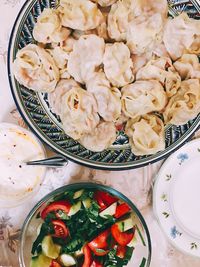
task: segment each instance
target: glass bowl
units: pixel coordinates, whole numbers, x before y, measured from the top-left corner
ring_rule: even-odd
[[[38,228],[42,221],[40,218],[37,218],[37,214],[50,202],[56,197],[58,197],[65,192],[73,190],[73,191],[77,191],[83,189],[98,190],[107,192],[127,203],[131,208],[134,214],[134,220],[137,225],[140,240],[136,243],[133,255],[127,266],[130,267],[149,267],[151,258],[151,244],[150,235],[146,224],[143,217],[139,211],[136,207],[128,198],[118,191],[110,187],[98,184],[92,183],[76,183],[61,187],[47,195],[38,202],[32,210],[31,210],[24,223],[22,229],[19,254],[20,267],[27,267],[30,265],[31,253],[31,249],[33,242],[36,238],[36,233]],[[142,241],[141,234],[143,238]]]

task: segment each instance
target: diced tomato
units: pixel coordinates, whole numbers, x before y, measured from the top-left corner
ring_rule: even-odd
[[[94,195],[94,198],[97,202],[100,207],[100,211],[101,211],[107,208],[107,206],[103,201],[97,191]]]
[[[116,130],[118,131],[122,131],[124,128],[124,124],[123,123],[121,124],[115,125]]]
[[[94,197],[97,201],[98,203],[102,210],[103,209],[104,209],[112,204],[118,200],[116,197],[114,197],[108,193],[106,192],[100,191],[96,191]]]
[[[68,214],[71,207],[71,205],[69,201],[65,200],[60,200],[62,201],[56,201],[51,203],[44,208],[41,213],[41,218],[44,219],[45,219],[48,213],[51,212],[55,212],[56,214],[57,217],[59,217],[59,214],[57,213],[56,212],[60,210],[61,210],[67,214]]]
[[[56,260],[52,260],[52,261],[49,267],[61,267],[61,266]]]
[[[107,248],[108,244],[107,243],[107,239],[109,235],[110,231],[110,229],[108,229],[106,230],[100,234],[94,239],[90,242],[89,241],[88,245],[92,251],[95,249],[103,249]]]
[[[102,264],[98,261],[97,260],[93,260],[93,261],[90,267],[103,267],[103,264]]]
[[[52,222],[54,230],[55,233],[53,235],[54,237],[65,238],[69,235],[69,231],[67,227],[64,223],[63,221],[59,220],[52,220]]]
[[[123,203],[119,205],[118,205],[116,209],[115,215],[114,216],[115,218],[119,218],[123,216],[131,210],[131,209],[127,203]]]
[[[122,246],[126,246],[132,239],[134,235],[134,227],[132,232],[121,232],[119,229],[118,225],[116,224],[115,224],[111,226],[111,232],[114,238],[117,242],[118,244]]]
[[[90,249],[88,245],[85,245],[83,248],[84,258],[84,262],[82,266],[83,267],[90,267],[92,263],[92,254]]]
[[[124,258],[126,254],[126,247],[124,246],[118,245],[117,250],[117,251],[116,255],[121,258]]]

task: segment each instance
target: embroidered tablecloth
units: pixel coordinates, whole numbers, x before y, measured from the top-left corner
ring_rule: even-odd
[[[35,204],[40,199],[49,192],[63,185],[82,180],[85,181],[96,181],[113,187],[124,193],[128,197],[135,203],[142,213],[147,223],[151,236],[153,253],[152,258],[151,267],[200,267],[200,260],[189,257],[179,252],[170,245],[161,231],[152,211],[152,191],[153,179],[162,162],[159,162],[140,169],[116,172],[95,170],[91,169],[69,162],[68,166],[57,169],[49,169],[43,184],[41,186],[39,193],[29,201],[23,205],[14,208],[4,209],[0,209],[0,267],[7,266],[18,267],[18,253],[20,230],[24,220],[30,210]],[[0,8],[1,12],[0,19],[0,105],[1,109],[0,116],[0,122],[13,122],[25,126],[20,116],[17,111],[10,92],[7,76],[7,68],[6,64],[9,35],[16,16],[24,0],[0,0]]]

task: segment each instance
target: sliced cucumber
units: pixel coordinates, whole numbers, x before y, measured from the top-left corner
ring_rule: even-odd
[[[76,261],[74,257],[68,254],[63,254],[59,257],[59,262],[60,260],[61,264],[67,267],[68,266],[72,266],[76,265]]]
[[[90,208],[92,204],[92,200],[89,198],[86,199],[82,201],[83,205],[86,209]]]
[[[137,243],[137,239],[135,234],[133,238],[127,245],[129,247],[136,247]]]
[[[117,223],[119,227],[119,229],[122,233],[123,232],[127,231],[133,228],[134,224],[132,218],[130,218],[132,217],[128,218]]]
[[[32,258],[31,260],[30,267],[49,267],[51,263],[52,259],[51,259],[47,257],[42,254],[37,257]]]
[[[40,234],[41,226],[42,228],[42,224],[43,223],[39,224],[36,230],[37,236]]]
[[[42,247],[42,251],[44,255],[52,259],[56,259],[59,255],[61,247],[58,245],[54,244],[52,239],[51,236],[45,236],[43,240],[41,245]]]
[[[81,247],[81,249],[76,251],[74,254],[76,257],[79,257],[83,255],[83,249]]]
[[[69,212],[68,215],[69,216],[75,215],[81,208],[81,201],[80,201],[75,204],[71,206],[73,207],[71,207]]]
[[[132,213],[131,216],[131,217],[133,221],[134,227],[135,225],[136,231],[139,233],[137,233],[139,236],[144,246],[146,246],[146,242],[145,241],[143,227],[139,219],[136,214]]]
[[[117,205],[117,202],[114,203],[107,208],[98,214],[102,217],[105,218],[109,215],[112,216],[115,214]]]
[[[83,190],[76,191],[74,194],[73,199],[77,199],[83,194],[84,190],[82,189]]]
[[[142,246],[146,246],[144,239],[138,227],[136,225],[135,227],[135,231],[133,239],[131,240],[129,244],[127,244],[127,246],[132,247],[136,247],[138,245]]]

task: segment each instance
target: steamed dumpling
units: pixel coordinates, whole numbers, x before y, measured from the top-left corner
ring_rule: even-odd
[[[167,124],[182,125],[193,119],[197,116],[200,111],[200,83],[198,79],[188,79],[190,80],[186,80],[181,83],[181,87],[176,95],[175,95],[170,99],[168,104],[163,114],[164,116],[165,123]]]
[[[109,38],[107,28],[107,17],[108,13],[102,11],[102,16],[100,24],[94,29],[88,30],[87,31],[75,30],[73,31],[72,35],[77,41],[81,36],[86,35],[94,34],[102,38],[104,38],[104,40],[109,40]]]
[[[58,10],[47,8],[46,7],[37,19],[37,22],[34,27],[33,30],[33,36],[36,41],[43,43],[60,42],[64,40],[69,36],[71,32],[69,29],[62,27],[60,18]]]
[[[130,10],[130,5],[129,1],[125,0],[120,0],[113,4],[110,11],[108,15],[108,33],[110,37],[111,38],[116,40],[117,41],[121,41],[126,40],[127,31],[129,23],[131,20],[133,16],[133,13],[131,9]]]
[[[128,48],[124,43],[120,42],[121,43],[107,44],[106,45],[105,52],[103,57],[104,71],[107,77],[113,86],[120,87],[124,86],[130,83],[134,80],[134,76],[132,72],[133,63],[130,57],[130,52]]]
[[[199,54],[200,52],[200,21],[188,17],[187,13],[183,13],[178,16],[172,19],[168,19],[168,21],[165,26],[164,34],[163,38],[166,48],[169,53],[171,58],[175,60],[181,57],[184,53]]]
[[[129,142],[131,146],[132,153],[133,153],[138,156],[153,154],[154,154],[165,149],[165,142],[164,125],[161,119],[154,115],[145,115],[147,116],[138,117],[134,119],[132,119],[128,121],[125,129],[125,133],[127,134],[129,138]]]
[[[163,87],[162,86],[158,81],[154,80],[149,80],[151,81],[136,81],[135,83],[125,86],[122,90],[122,110],[126,116],[130,117],[131,118],[135,118],[140,115],[146,114],[153,111],[161,111],[165,106],[167,102],[167,97]]]
[[[150,60],[144,67],[140,68],[136,75],[136,80],[156,80],[160,82],[165,87],[168,98],[175,94],[178,90],[180,86],[181,82],[181,79],[179,75],[175,70],[173,67],[172,62],[169,58],[163,57],[155,60]]]
[[[54,91],[48,94],[48,98],[50,105],[51,108],[53,112],[60,116],[61,115],[62,103],[62,97],[63,97],[65,93],[74,88],[79,88],[79,86],[77,82],[76,82],[72,79],[61,79],[58,83]]]
[[[167,18],[168,10],[168,4],[167,0],[132,0],[131,3],[131,7],[133,11],[135,16],[140,16],[144,14],[152,14],[159,13],[164,17],[162,18]]]
[[[104,39],[92,34],[90,35],[81,36],[79,40],[77,40],[73,47],[73,51],[70,53],[68,61],[67,69],[70,74],[77,82],[84,83],[92,77],[96,69],[97,68],[102,64],[105,45]]]
[[[86,30],[95,29],[98,25],[99,27],[102,18],[102,14],[100,10],[98,8],[96,4],[88,0],[61,0],[60,2],[60,6],[58,9],[61,15],[62,26],[69,27],[69,28],[74,29],[85,31]]]
[[[67,52],[59,46],[56,46],[55,48],[48,50],[49,52],[52,56],[55,62],[57,67],[59,68],[60,78],[70,78],[70,75],[67,70],[67,63],[69,55],[69,53]]]
[[[42,48],[34,44],[29,44],[17,52],[16,58],[13,64],[13,68],[15,77],[19,83],[29,88],[38,92],[50,92],[54,90],[59,79],[59,70],[56,65],[55,62],[49,53]]]
[[[140,69],[147,64],[147,63],[151,57],[152,56],[151,53],[145,53],[140,55],[134,54],[132,54],[131,57],[133,63],[133,67],[132,71],[134,75],[138,72],[139,68]]]
[[[154,59],[149,61],[144,67],[140,68],[136,75],[136,80],[152,80],[152,79],[160,81],[164,86],[165,78],[166,80],[167,71],[171,66],[172,68],[172,60],[171,62],[170,58],[159,58],[154,60]]]
[[[163,21],[162,17],[160,13],[155,13],[157,14],[143,16],[139,16],[132,20],[129,24],[126,38],[127,40],[127,45],[132,53],[135,54],[140,54],[140,55],[147,52],[153,51],[162,40]]]
[[[94,2],[98,3],[100,6],[105,7],[111,6],[113,4],[118,0],[91,0]]]
[[[74,45],[76,41],[74,38],[70,37],[65,40],[59,43],[59,46],[58,44],[54,45],[53,43],[52,48],[53,49],[48,49],[48,51],[52,56],[55,62],[57,67],[59,68],[60,76],[61,79],[69,79],[70,77],[70,75],[67,69],[67,65],[69,57],[70,52],[72,52],[73,48]]]
[[[100,72],[95,74],[86,84],[87,91],[93,94],[97,102],[99,115],[106,121],[116,121],[119,117],[121,113],[121,101],[120,96],[121,98],[121,93],[118,88],[112,87],[111,87],[110,83],[103,72]]]
[[[179,89],[181,85],[181,78],[178,73],[178,72],[175,71],[174,68],[169,68],[169,69],[166,76],[165,83],[164,83],[165,85],[166,93],[168,97],[171,97],[176,94]]]
[[[113,122],[100,122],[100,124],[90,133],[84,135],[80,138],[79,142],[86,148],[92,151],[99,152],[104,150],[110,147],[116,139],[116,130],[115,126]]]
[[[183,80],[187,79],[196,78],[200,79],[200,65],[199,60],[197,55],[191,54],[185,54],[173,64],[175,68]]]
[[[85,90],[78,86],[74,86],[71,90],[67,91],[62,97],[61,108],[61,113],[60,117],[62,122],[64,131],[71,137],[76,140],[80,139],[83,135],[91,132],[98,124],[100,119],[99,120],[97,105],[96,101],[93,95]]]

